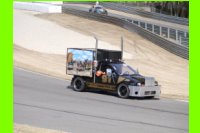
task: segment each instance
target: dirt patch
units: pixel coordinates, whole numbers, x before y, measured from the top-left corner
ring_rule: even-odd
[[[40,18],[54,22],[65,28],[70,29],[74,31],[78,32],[85,35],[92,36],[97,36],[99,40],[103,40],[104,41],[112,44],[113,45],[118,45],[116,46],[120,47],[120,40],[121,36],[124,36],[125,38],[125,42],[127,47],[132,44],[132,40],[142,40],[143,38],[136,34],[132,33],[127,30],[115,25],[109,23],[99,22],[95,20],[88,19],[79,17],[73,15],[65,14],[58,14],[54,13],[56,14],[40,14],[34,15]],[[129,39],[129,38],[133,38],[130,40]]]
[[[40,128],[27,125],[20,124],[16,124],[15,122],[14,127],[14,133],[66,133],[68,132],[54,130],[50,129]]]

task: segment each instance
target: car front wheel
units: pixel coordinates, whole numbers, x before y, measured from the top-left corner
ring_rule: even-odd
[[[130,91],[127,85],[123,83],[121,84],[117,87],[117,92],[119,97],[122,98],[128,98],[129,96]]]

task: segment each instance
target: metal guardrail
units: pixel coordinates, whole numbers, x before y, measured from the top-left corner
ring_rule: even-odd
[[[144,11],[140,9],[133,7],[124,5],[117,3],[105,2],[103,2],[100,4],[107,8],[114,9],[112,10],[117,10],[132,14],[136,14],[142,16],[155,19],[161,20],[174,23],[185,25],[188,25],[189,23],[187,18],[183,18],[174,16],[171,16],[163,14],[152,12]]]
[[[182,31],[175,29],[174,29],[170,27],[159,25],[151,22],[139,20],[138,19],[124,18],[120,18],[122,19],[133,24],[143,28],[144,29],[150,31],[150,32],[159,36],[172,42],[176,43],[185,47],[188,47],[189,40],[188,39],[188,35],[187,37],[188,32]]]
[[[131,23],[126,21],[125,23],[124,21],[124,25],[126,29],[131,29],[138,33],[140,35],[154,43],[170,52],[175,54],[183,58],[187,59],[189,58],[188,55],[189,51],[188,48],[181,45],[179,45],[168,40],[164,39],[161,37],[155,34],[154,34],[149,31],[135,25],[131,24]]]
[[[143,28],[133,24],[127,21],[117,18],[114,17],[97,14],[87,12],[74,9],[70,9],[65,7],[62,7],[62,12],[65,13],[71,14],[82,17],[86,18],[93,19],[100,21],[111,23],[115,24],[116,25],[120,26],[132,32],[135,32],[149,40],[161,47],[172,53],[173,53],[183,58],[188,59],[189,53],[188,48],[181,45],[179,45],[163,38],[144,29]]]

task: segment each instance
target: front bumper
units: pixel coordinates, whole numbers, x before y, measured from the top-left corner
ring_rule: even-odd
[[[130,93],[129,96],[140,97],[144,97],[153,96],[154,98],[158,98],[160,97],[161,89],[160,90],[161,86],[159,85],[157,86],[129,86]]]

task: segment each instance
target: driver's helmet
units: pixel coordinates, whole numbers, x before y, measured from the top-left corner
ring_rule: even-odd
[[[96,5],[99,5],[99,3],[100,2],[96,1]]]

